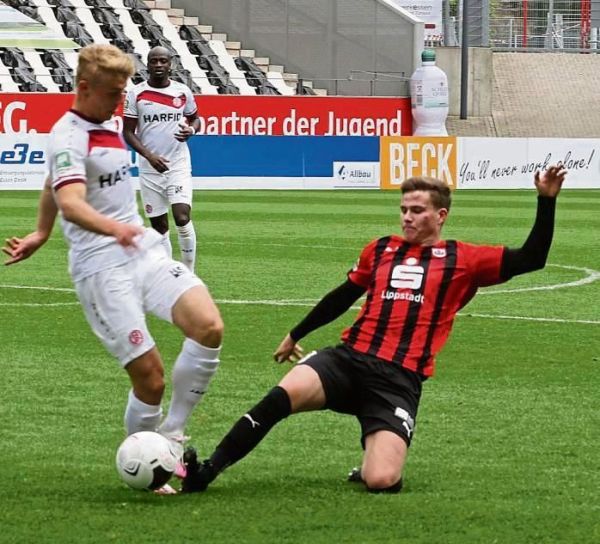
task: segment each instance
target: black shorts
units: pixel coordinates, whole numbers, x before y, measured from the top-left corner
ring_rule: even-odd
[[[366,436],[380,430],[388,430],[397,434],[410,445],[414,431],[417,412],[424,378],[413,372],[395,364],[357,352],[344,344],[333,347],[329,347],[308,355],[301,363],[309,366],[315,370],[321,379],[326,398],[325,409],[356,416],[361,426],[363,448]]]

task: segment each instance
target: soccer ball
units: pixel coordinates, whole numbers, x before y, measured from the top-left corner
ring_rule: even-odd
[[[116,468],[121,478],[126,484],[135,489],[146,489],[155,490],[166,484],[176,470],[177,457],[172,450],[169,440],[157,432],[141,431],[128,436],[119,447],[116,456]]]

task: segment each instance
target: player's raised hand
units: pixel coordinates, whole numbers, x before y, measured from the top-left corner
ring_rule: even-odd
[[[146,158],[150,164],[157,172],[162,173],[166,172],[169,168],[168,164],[169,160],[161,156],[155,154],[151,154]]]
[[[28,258],[46,242],[46,239],[36,231],[29,234],[24,238],[12,237],[5,240],[5,245],[1,250],[10,257],[3,264],[10,265],[19,262]]]
[[[286,361],[294,362],[298,360],[303,356],[303,348],[293,340],[288,333],[272,356],[277,363],[282,363]]]
[[[560,191],[566,175],[567,171],[561,164],[549,166],[544,172],[537,171],[535,174],[535,185],[539,195],[547,197],[556,197]]]

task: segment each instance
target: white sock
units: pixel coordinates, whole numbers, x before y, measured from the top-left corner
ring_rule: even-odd
[[[164,248],[170,258],[172,258],[172,246],[169,235],[169,231],[168,231],[164,233],[163,238],[161,242],[161,244]]]
[[[124,420],[126,431],[128,435],[141,431],[155,431],[159,424],[162,413],[162,409],[160,405],[150,405],[143,402],[137,398],[132,390],[130,390]]]
[[[167,436],[183,436],[187,421],[196,405],[200,402],[209,384],[219,365],[220,348],[212,348],[206,347],[188,338],[183,341],[183,346],[174,366],[172,375],[173,391],[168,414],[157,431]]]
[[[179,245],[181,253],[181,261],[186,267],[194,272],[196,255],[196,235],[193,223],[191,220],[183,226],[178,226],[176,227],[178,234]]]

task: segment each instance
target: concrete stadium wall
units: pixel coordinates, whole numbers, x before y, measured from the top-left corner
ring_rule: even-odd
[[[424,42],[424,24],[409,13],[391,5],[384,0],[305,0],[301,2],[289,0],[173,0],[172,5],[185,9],[186,15],[198,16],[202,24],[212,25],[216,32],[226,33],[230,39],[241,42],[243,49],[254,49],[259,57],[269,57],[272,64],[283,65],[286,72],[297,73],[299,77],[313,81],[315,87],[326,88],[330,94],[362,96],[408,96],[407,80],[420,62],[420,55]]]

